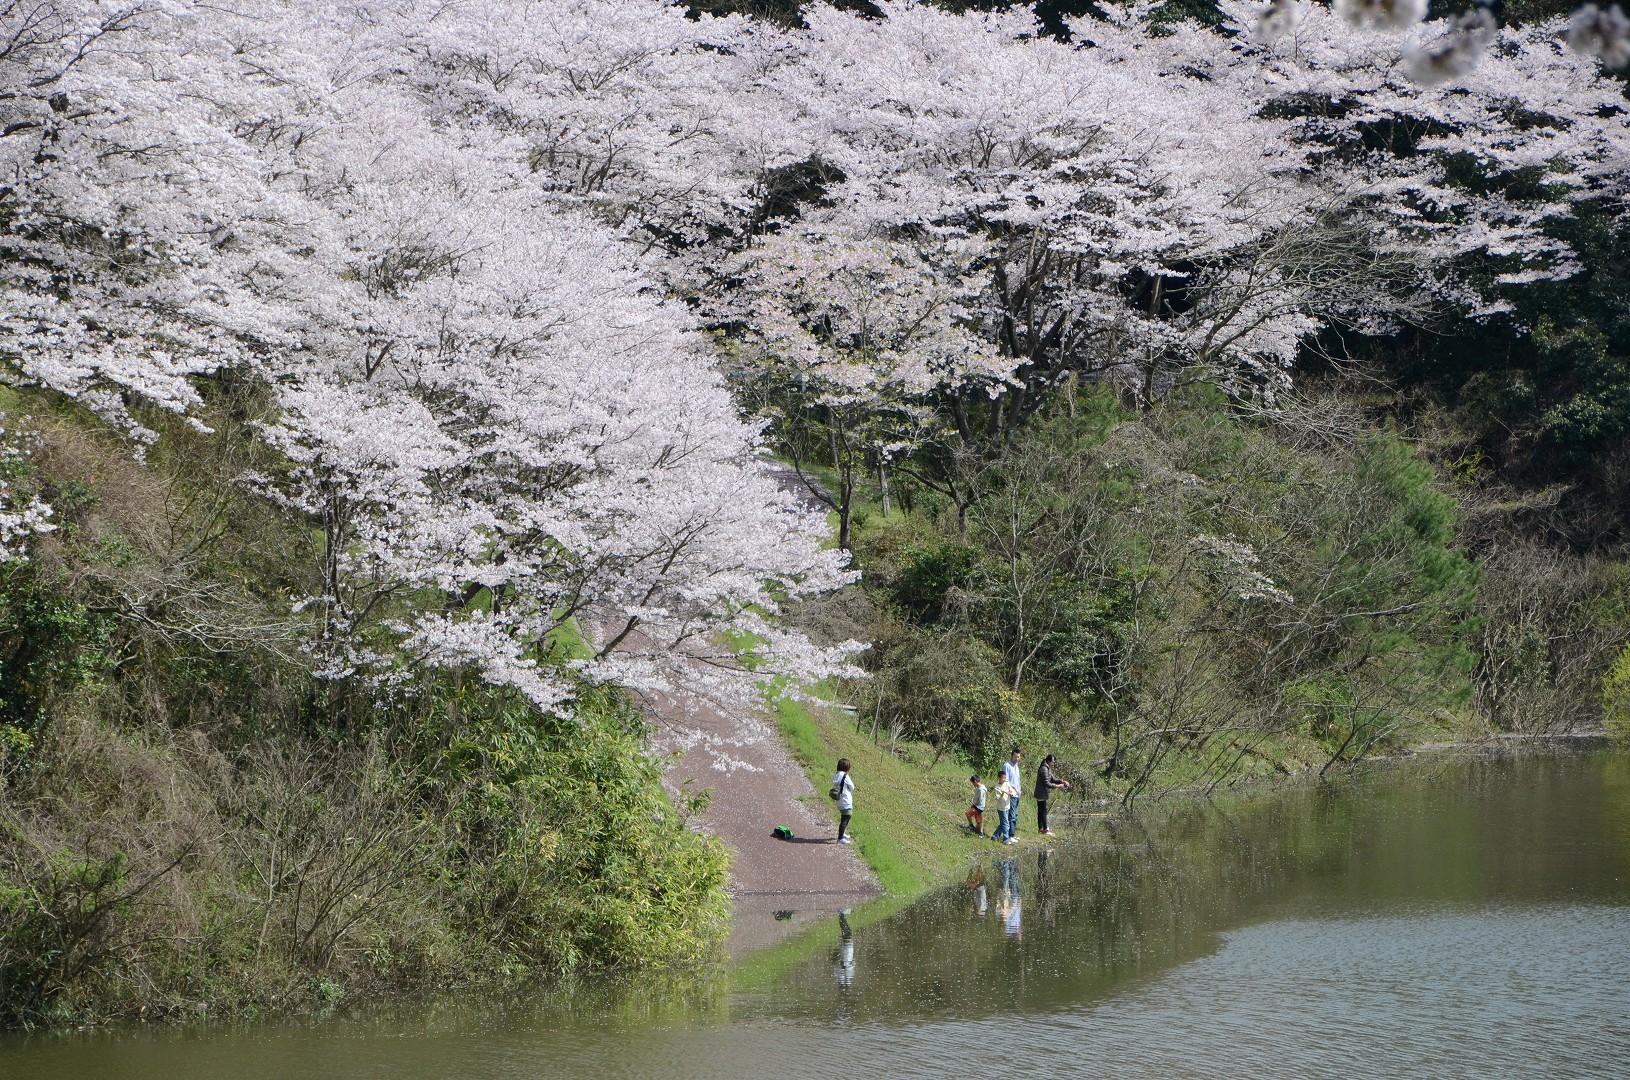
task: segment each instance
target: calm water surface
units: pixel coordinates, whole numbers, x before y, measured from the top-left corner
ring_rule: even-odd
[[[190,1032],[115,1032],[0,1041],[0,1078],[23,1080],[278,1078],[808,1077],[841,1080],[864,1076],[1045,1077],[1630,1077],[1630,754],[1596,753],[1421,761],[1378,768],[1357,779],[1213,807],[1179,806],[1142,825],[1099,821],[1071,825],[1079,841],[1006,859],[969,838],[970,853],[983,853],[965,880],[869,926],[860,914],[819,925],[810,937],[732,970],[593,984],[517,1005],[457,1001],[304,1024]]]

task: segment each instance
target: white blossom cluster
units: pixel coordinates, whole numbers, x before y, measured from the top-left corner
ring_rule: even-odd
[[[26,557],[25,545],[32,536],[51,531],[56,527],[50,520],[53,513],[52,508],[33,494],[18,488],[14,482],[25,467],[30,447],[28,438],[0,425],[0,563]],[[0,424],[5,420],[5,414],[0,412]]]
[[[1193,538],[1192,544],[1196,552],[1206,558],[1209,565],[1224,583],[1232,595],[1242,601],[1264,600],[1288,604],[1293,602],[1293,597],[1259,569],[1260,556],[1251,546],[1242,542],[1201,533]]]
[[[1477,7],[1452,17],[1441,34],[1427,39],[1417,38],[1405,47],[1402,58],[1405,72],[1418,84],[1430,86],[1458,80],[1469,74],[1482,60],[1498,33],[1498,22],[1487,7]],[[1579,6],[1568,22],[1566,38],[1574,52],[1597,59],[1610,68],[1630,65],[1630,20],[1617,5],[1603,8],[1591,2]],[[1427,18],[1427,0],[1334,0],[1331,10],[1352,28],[1408,33],[1416,28]],[[1296,31],[1301,24],[1302,5],[1295,0],[1273,0],[1257,13],[1251,36],[1258,44],[1273,45]]]
[[[262,431],[283,463],[244,481],[323,534],[320,585],[304,603],[322,670],[394,684],[414,665],[458,666],[557,709],[570,689],[561,664],[649,693],[749,694],[718,642],[748,632],[766,642],[762,673],[795,682],[849,671],[855,645],[820,647],[764,618],[854,577],[813,514],[763,467],[764,417],[743,418],[721,371],[717,339],[827,408],[865,412],[876,453],[901,457],[935,433],[946,400],[1014,403],[1080,372],[1132,379],[1199,365],[1233,387],[1273,387],[1312,336],[1335,324],[1378,330],[1438,299],[1497,311],[1456,269],[1475,259],[1513,284],[1571,273],[1572,253],[1547,227],[1580,199],[1623,199],[1630,148],[1620,90],[1596,70],[1624,38],[1618,8],[1573,25],[1574,53],[1557,48],[1560,23],[1497,31],[1483,14],[1427,24],[1419,0],[1221,5],[1230,33],[1151,33],[1147,3],[1075,23],[1072,44],[1041,36],[1029,11],[957,14],[913,0],[880,0],[880,19],[811,4],[803,28],[690,15],[665,0],[339,0],[335,2],[42,0],[0,7],[0,359],[6,381],[76,401],[129,433],[133,454],[151,441],[155,409],[204,423],[204,387],[225,374],[267,386],[277,409]],[[1493,176],[1543,169],[1545,190],[1480,192],[1452,182],[1449,162],[1472,160]],[[48,512],[23,500],[5,509],[8,550]],[[1381,127],[1411,132],[1407,154],[1367,141]]]
[[[1257,84],[1270,99],[1282,102],[1328,101],[1337,107],[1312,112],[1297,121],[1295,137],[1328,146],[1341,167],[1327,175],[1348,198],[1365,208],[1385,249],[1423,262],[1422,294],[1482,315],[1505,309],[1501,297],[1475,292],[1449,268],[1472,256],[1495,268],[1500,285],[1566,277],[1578,268],[1571,251],[1552,237],[1548,226],[1582,200],[1601,198],[1623,202],[1630,176],[1630,137],[1619,92],[1587,58],[1557,48],[1564,27],[1560,20],[1497,30],[1487,12],[1475,8],[1457,19],[1418,24],[1400,64],[1395,37],[1350,25],[1337,13],[1317,5],[1306,6],[1294,49],[1259,47],[1204,64],[1218,78],[1233,78],[1244,93]],[[1479,195],[1452,181],[1444,165],[1454,159],[1474,161],[1492,176],[1541,169],[1555,179],[1560,197],[1517,200],[1505,192]],[[1402,155],[1364,145],[1365,133],[1388,124],[1422,132],[1424,136]],[[1257,16],[1254,9],[1224,1],[1230,26],[1243,32]],[[1521,116],[1551,118],[1543,124],[1526,124]]]

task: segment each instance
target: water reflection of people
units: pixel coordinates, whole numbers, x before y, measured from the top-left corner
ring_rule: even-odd
[[[975,866],[966,883],[966,888],[972,893],[974,904],[974,913],[977,917],[984,918],[988,912],[988,892],[984,870],[982,866]]]
[[[1049,862],[1052,854],[1049,850],[1043,849],[1038,852],[1036,873],[1032,885],[1033,913],[1039,904],[1043,924],[1049,927],[1055,926],[1058,906],[1058,900],[1050,886]]]
[[[1004,859],[999,864],[1002,881],[1002,892],[999,898],[999,912],[1003,918],[1005,935],[1016,940],[1022,939],[1022,900],[1019,887],[1019,873],[1015,859]]]
[[[840,988],[847,989],[852,986],[856,968],[854,940],[847,918],[849,911],[845,909],[839,913],[838,918],[840,933],[840,943],[834,959],[834,976]]]

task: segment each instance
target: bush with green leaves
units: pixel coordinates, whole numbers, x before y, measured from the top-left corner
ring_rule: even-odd
[[[892,728],[986,764],[997,746],[1039,722],[1049,729],[1030,736],[1063,748],[1078,770],[1094,761],[1128,799],[1151,784],[1213,784],[1237,769],[1280,766],[1285,759],[1327,768],[1455,723],[1467,713],[1478,640],[1476,564],[1460,548],[1458,509],[1427,461],[1399,435],[1368,425],[1338,402],[1255,413],[1199,382],[1135,416],[1104,407],[1102,391],[1081,391],[1077,415],[1042,416],[985,470],[980,497],[967,510],[863,531],[858,553],[892,617],[874,660],[881,706]]]
[[[109,664],[110,619],[43,580],[35,568],[25,563],[0,563],[0,771],[20,764],[49,721],[52,706],[95,678]]]
[[[726,857],[718,841],[690,832],[661,787],[660,764],[645,751],[643,722],[626,698],[608,688],[587,692],[575,718],[542,718],[518,701],[478,688],[452,712],[444,703],[416,736],[427,785],[443,808],[461,872],[452,884],[463,901],[465,932],[503,942],[512,959],[535,969],[566,971],[580,966],[697,958],[709,947],[723,922]]]
[[[1630,743],[1630,647],[1626,647],[1604,677],[1602,685],[1602,708],[1605,726],[1610,736],[1621,743]]]

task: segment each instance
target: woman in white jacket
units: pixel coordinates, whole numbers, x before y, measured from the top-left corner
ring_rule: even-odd
[[[848,826],[851,819],[853,807],[854,784],[850,774],[850,762],[845,758],[838,761],[832,782],[830,795],[836,800],[840,815],[837,840],[839,844],[852,844],[852,838],[847,835]]]

